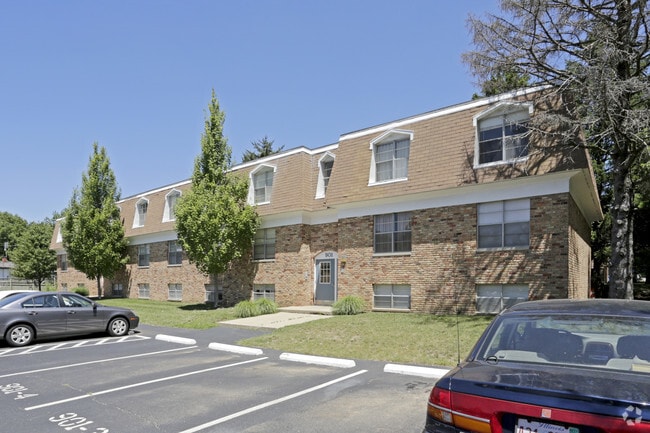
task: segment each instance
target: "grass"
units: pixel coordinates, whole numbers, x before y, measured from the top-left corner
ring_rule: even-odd
[[[466,356],[491,319],[487,316],[442,316],[412,313],[389,313],[372,312],[356,315],[343,315],[278,329],[271,333],[241,341],[242,345],[306,354],[419,365],[456,366],[459,352],[461,359]],[[235,319],[234,309],[213,309],[203,304],[189,304],[131,299],[105,299],[100,303],[134,309],[140,317],[142,323],[159,326],[199,329],[205,329],[217,326],[220,321]]]

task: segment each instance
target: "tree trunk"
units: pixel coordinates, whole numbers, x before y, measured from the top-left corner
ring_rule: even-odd
[[[97,283],[98,299],[101,299],[102,297],[102,289],[101,285],[102,281],[102,277],[100,276],[98,276],[97,279]]]
[[[632,222],[633,210],[633,191],[631,174],[628,165],[623,161],[613,161],[615,167],[612,180],[613,199],[610,212],[612,221],[611,242],[611,256],[609,268],[609,298],[633,299],[633,226]]]

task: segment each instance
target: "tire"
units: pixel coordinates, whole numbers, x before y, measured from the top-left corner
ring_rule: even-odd
[[[5,335],[5,340],[9,346],[15,347],[19,347],[26,346],[32,343],[35,337],[35,332],[33,328],[29,325],[23,324],[19,324],[13,326],[9,328]]]
[[[107,330],[109,335],[114,336],[123,336],[127,334],[129,330],[130,325],[127,319],[123,317],[116,317],[111,320],[108,325],[108,329]]]

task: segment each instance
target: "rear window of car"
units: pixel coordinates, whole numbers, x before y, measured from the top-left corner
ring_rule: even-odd
[[[606,316],[560,315],[556,316],[541,315],[537,316],[523,316],[503,317],[498,320],[485,340],[477,355],[477,359],[494,362],[522,362],[545,363],[565,365],[581,365],[627,371],[640,371],[650,373],[650,320],[642,318],[632,318],[616,316]]]

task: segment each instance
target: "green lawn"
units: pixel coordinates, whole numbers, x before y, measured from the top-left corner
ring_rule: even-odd
[[[385,313],[374,312],[351,316],[339,316],[275,330],[271,333],[238,342],[243,345],[305,354],[421,365],[456,366],[460,345],[460,357],[464,358],[492,318],[485,316],[444,316],[410,313]],[[105,299],[100,303],[131,308],[140,316],[142,324],[197,329],[205,329],[218,326],[220,321],[234,319],[233,309],[209,309],[203,304],[189,304],[127,299]]]

